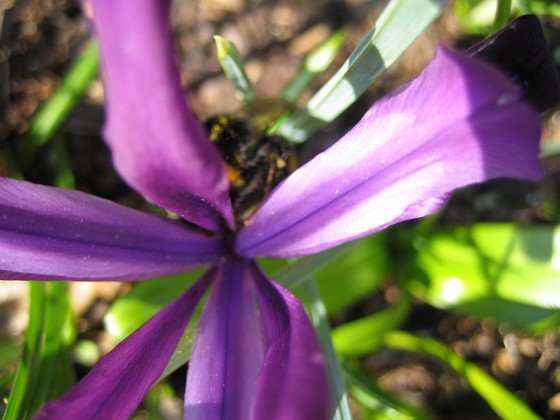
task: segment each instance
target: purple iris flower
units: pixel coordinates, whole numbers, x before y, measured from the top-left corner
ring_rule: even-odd
[[[234,226],[234,214],[229,195],[229,183],[223,160],[184,101],[168,25],[169,0],[92,1],[96,30],[100,44],[107,105],[106,139],[112,151],[115,166],[125,181],[151,202],[180,216],[190,224],[139,212],[87,194],[0,178],[0,274],[5,279],[113,281],[134,281],[184,272],[206,263],[211,266],[204,276],[191,288],[118,345],[94,367],[82,381],[59,400],[46,405],[39,418],[127,418],[162,373],[180,339],[198,302],[207,290],[211,290],[200,319],[189,368],[185,400],[186,419],[319,419],[327,417],[328,394],[324,363],[313,328],[297,298],[267,278],[253,259],[260,256],[284,258],[311,254],[368,235],[399,222],[439,211],[455,188],[497,177],[540,178],[542,171],[538,158],[539,122],[532,109],[519,98],[519,90],[497,69],[480,61],[442,49],[422,73],[404,87],[376,103],[350,132],[334,145],[291,174],[270,195],[243,227]]]

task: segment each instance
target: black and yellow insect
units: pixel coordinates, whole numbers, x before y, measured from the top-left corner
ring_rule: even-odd
[[[267,134],[268,127],[284,110],[283,104],[275,100],[261,100],[248,105],[239,112],[222,114],[209,118],[205,123],[210,138],[220,151],[226,163],[231,186],[230,193],[237,223],[239,227],[248,219],[272,189],[295,169],[296,165],[295,153],[292,145],[280,136]]]

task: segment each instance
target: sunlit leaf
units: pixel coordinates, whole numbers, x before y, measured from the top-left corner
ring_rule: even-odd
[[[134,331],[164,307],[184,292],[200,278],[205,269],[199,269],[192,272],[156,279],[135,284],[131,291],[114,302],[105,316],[104,321],[106,330],[116,341],[120,341]]]
[[[472,227],[463,227],[439,231],[432,236],[417,238],[415,244],[418,251],[417,263],[425,272],[425,276],[420,276],[409,283],[410,290],[436,307],[454,309],[473,315],[491,317],[499,322],[505,322],[514,326],[537,330],[558,324],[560,303],[560,231],[558,227],[541,225],[521,226],[510,224],[479,224]]]
[[[389,261],[385,232],[380,232],[376,234],[356,242],[349,250],[328,264],[323,268],[317,271],[316,276],[321,296],[330,315],[335,314],[347,309],[371,295],[388,277]]]
[[[343,31],[338,31],[333,34],[322,44],[308,55],[296,76],[284,90],[282,94],[283,98],[290,103],[294,103],[298,100],[300,96],[320,74],[328,68],[336,56],[343,44],[345,38]]]
[[[332,332],[333,345],[338,353],[345,356],[359,356],[368,354],[372,352],[382,345],[384,336],[388,332],[401,326],[406,319],[411,307],[409,297],[403,296],[398,303],[376,313],[353,321],[348,322],[337,327]]]

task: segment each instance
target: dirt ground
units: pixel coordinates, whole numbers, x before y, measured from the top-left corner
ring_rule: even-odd
[[[344,49],[336,60],[340,65],[372,25],[386,2],[367,0],[213,0],[175,1],[173,18],[184,84],[196,114],[202,119],[222,112],[236,110],[240,105],[229,82],[223,75],[216,57],[212,35],[218,34],[235,42],[247,63],[247,70],[259,97],[275,97],[296,73],[305,55],[336,29],[343,28],[347,37]],[[13,145],[24,140],[30,118],[40,105],[59,85],[61,77],[90,36],[91,29],[77,0],[0,0],[0,13],[4,11],[0,37],[0,143]],[[557,331],[536,337],[434,309],[418,301],[406,329],[440,339],[466,358],[477,363],[524,399],[544,418],[560,418],[560,335]],[[363,361],[384,387],[425,408],[437,418],[470,419],[496,417],[484,401],[452,373],[426,358],[384,350]],[[68,146],[78,188],[134,207],[143,208],[143,200],[125,186],[112,169],[107,150],[100,138],[103,116],[103,90],[100,82],[96,81],[62,127],[60,134]],[[314,138],[313,145],[299,150],[301,161],[337,139],[357,121],[372,102],[418,72],[432,56],[439,42],[457,48],[473,43],[476,39],[464,36],[452,13],[448,11],[429,29],[385,76],[345,114]],[[509,186],[492,185],[469,190],[457,197],[445,216],[448,223],[463,223],[478,220],[539,220],[539,215],[529,208],[528,197],[539,189],[558,196],[557,183],[550,180],[540,188],[529,184],[516,185],[514,192]],[[20,335],[25,324],[25,287],[0,285],[0,339]],[[118,286],[99,287],[95,285],[80,290],[81,313],[88,314],[84,325],[99,325],[108,301],[120,290]],[[52,178],[48,145],[26,173],[27,179],[48,184]],[[381,293],[364,299],[364,304],[345,319],[374,312],[384,305],[390,286]],[[483,211],[473,209],[471,203],[489,191],[502,198],[499,206]],[[560,56],[560,23],[544,21],[556,56]],[[328,72],[309,89],[315,91],[332,72]]]

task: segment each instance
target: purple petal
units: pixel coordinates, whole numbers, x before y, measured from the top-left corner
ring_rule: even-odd
[[[328,390],[325,363],[315,332],[301,304],[291,292],[270,281],[261,273],[255,273],[259,274],[256,282],[261,315],[265,334],[267,339],[267,350],[263,366],[258,378],[252,419],[288,419],[293,420],[326,419],[328,415]]]
[[[126,181],[156,205],[163,207],[200,226],[210,230],[219,230],[224,223],[232,225],[232,211],[229,196],[229,184],[225,168],[219,153],[210,142],[202,126],[192,114],[185,101],[175,61],[173,44],[168,19],[170,0],[142,0],[128,1],[92,0],[96,32],[100,43],[103,78],[106,90],[107,114],[105,137],[112,151],[115,166]]]
[[[534,15],[525,15],[518,18],[488,38],[480,42],[466,51],[466,53],[490,63],[504,71],[522,89],[524,98],[532,104],[538,112],[544,112],[560,104],[560,87],[554,63],[538,18]]]
[[[483,62],[440,49],[437,56],[421,75],[400,90],[374,105],[354,129],[332,147],[299,169],[275,189],[248,225],[238,235],[236,247],[240,255],[286,257],[313,253],[361,237],[402,221],[424,216],[441,209],[452,191],[465,185],[499,177],[515,177],[538,179],[543,171],[537,158],[539,150],[539,122],[529,106],[516,99],[517,90],[503,75]]]
[[[251,261],[230,257],[220,266],[220,273],[210,297],[204,308],[189,367],[185,400],[185,418],[210,420],[217,419],[318,419],[327,418],[328,392],[324,362],[314,330],[302,306],[291,293],[271,283]]]
[[[185,418],[207,420],[228,418],[244,420],[248,419],[253,401],[257,376],[263,359],[264,353],[260,322],[255,300],[254,273],[248,260],[228,259],[220,268],[219,278],[216,282],[200,320],[188,372],[185,400]]]
[[[156,277],[180,272],[216,260],[221,253],[223,247],[220,238],[211,238],[193,232],[180,223],[123,207],[107,200],[74,191],[59,189],[0,177],[0,278],[7,279],[133,280]]]
[[[215,277],[215,269],[211,269],[202,279],[178,299],[166,307],[122,342],[112,351],[98,362],[88,374],[73,388],[58,401],[48,403],[38,415],[37,419],[123,419],[128,418],[144,397],[149,389],[162,374],[181,337],[198,302],[210,283]]]

